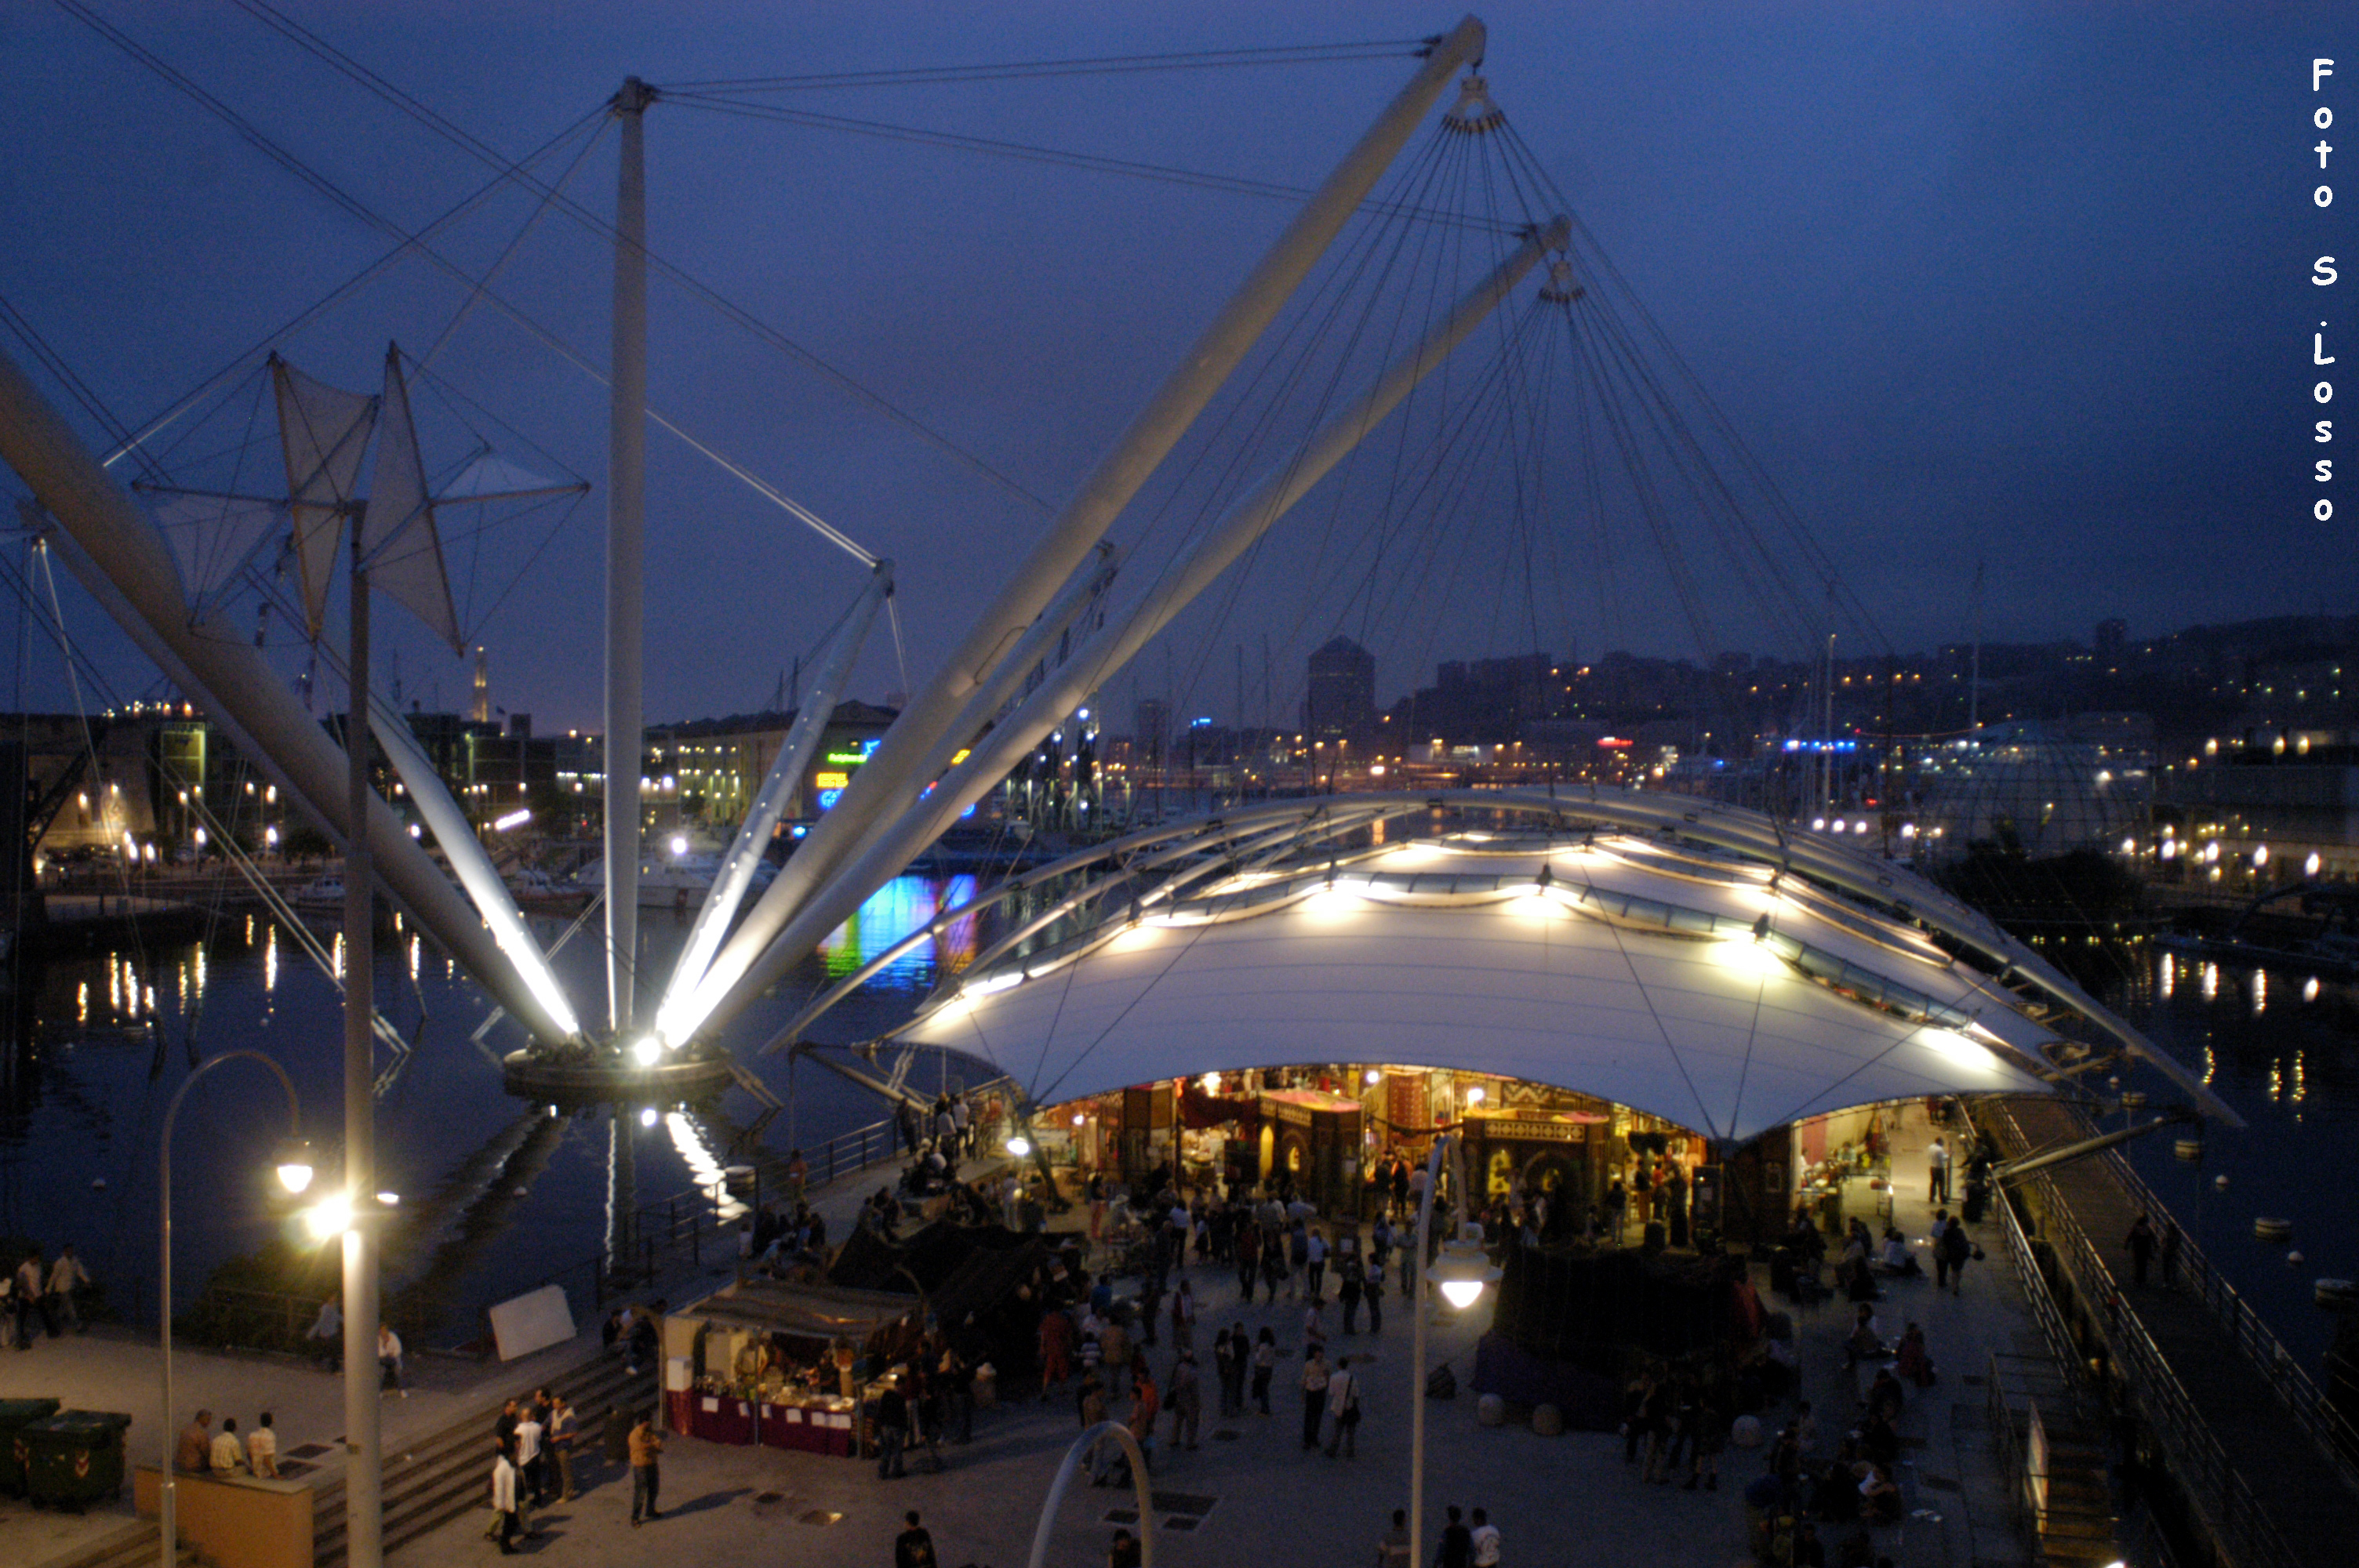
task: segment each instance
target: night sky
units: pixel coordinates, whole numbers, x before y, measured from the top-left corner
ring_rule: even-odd
[[[2312,108],[2332,105],[2359,160],[2359,3],[2201,5],[1490,5],[1488,75],[1496,100],[1897,650],[1963,639],[1979,562],[1993,640],[2080,637],[2115,614],[2140,638],[2191,622],[2355,608],[2345,521],[2314,522],[2312,481],[2310,340],[2320,319],[2359,365],[2359,319],[2332,301],[2359,284],[2359,161],[2346,202],[2318,211]],[[648,115],[652,247],[1051,503],[1066,497],[1288,217],[1279,201],[719,114],[673,102]],[[126,424],[158,413],[386,246],[62,10],[17,0],[0,6],[0,75],[10,156],[0,161],[0,290]],[[721,78],[1419,37],[1447,27],[1456,11],[1391,4],[708,5],[288,3],[288,13],[504,154],[519,156],[593,111],[627,72],[660,85]],[[1107,687],[1109,707],[1161,689],[1190,712],[1234,716],[1234,647],[1248,646],[1257,719],[1263,639],[1277,674],[1266,706],[1291,716],[1304,653],[1341,629],[1376,649],[1381,699],[1432,678],[1431,660],[1522,651],[1799,652],[1809,630],[1733,595],[1698,539],[1689,561],[1713,602],[1704,647],[1642,530],[1624,531],[1601,574],[1588,522],[1468,527],[1459,567],[1382,614],[1337,588],[1356,557],[1357,507],[1305,505],[1224,590]],[[908,671],[924,679],[1041,517],[659,280],[653,290],[652,401],[867,545],[897,559]],[[1308,187],[1415,66],[1386,60],[776,95],[788,106]],[[861,568],[658,431],[650,435],[649,719],[758,708],[859,589]],[[232,5],[91,3],[368,206],[415,229],[484,182],[485,169]],[[473,612],[523,576],[484,630],[497,700],[549,729],[597,724],[603,496],[595,490],[526,569],[545,514],[453,552]],[[457,331],[435,371],[562,466],[603,485],[604,393],[484,308]],[[284,345],[313,375],[372,388],[387,337],[419,352],[451,319],[459,288],[412,263]],[[610,258],[601,241],[553,212],[516,249],[496,287],[603,365]],[[467,666],[391,614],[406,702],[462,707]],[[125,697],[153,691],[153,674],[69,585],[65,615]],[[447,254],[480,270],[503,253],[534,203],[510,192],[452,233]],[[240,403],[166,440],[193,475],[243,428]],[[613,202],[612,133],[581,164],[569,190],[603,214]],[[1516,609],[1518,549],[1549,528],[1552,586]],[[876,638],[853,688],[872,700],[903,686],[889,636]],[[38,651],[22,668],[27,705],[68,706],[56,657]],[[2341,291],[2306,282],[2319,254],[2348,254]],[[2342,54],[2348,63],[2314,98],[2309,59]]]

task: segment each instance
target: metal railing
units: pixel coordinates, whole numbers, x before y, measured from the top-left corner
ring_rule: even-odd
[[[2301,1568],[2271,1517],[2226,1454],[2210,1424],[2139,1318],[2124,1302],[2111,1270],[2083,1232],[2047,1174],[2031,1177],[2030,1185],[2041,1197],[2048,1239],[2056,1252],[2059,1267],[2077,1283],[2086,1307],[2104,1313],[2114,1365],[2136,1394],[2193,1499],[2240,1568]],[[2029,1146],[2010,1108],[1996,1108],[2019,1150]]]
[[[2336,1465],[2347,1484],[2359,1490],[2359,1430],[2334,1406],[2297,1359],[2197,1245],[2183,1230],[2176,1266],[2188,1290],[2209,1308],[2249,1363],[2265,1377],[2295,1419]],[[2166,1213],[2169,1209],[2117,1151],[2106,1155],[2116,1178],[2149,1213]]]
[[[602,1311],[612,1299],[655,1281],[668,1265],[701,1266],[708,1249],[718,1258],[734,1259],[738,1220],[762,1206],[766,1194],[785,1195],[792,1189],[788,1160],[767,1155],[749,1165],[745,1195],[733,1195],[725,1179],[689,1188],[634,1208],[623,1228],[619,1245],[569,1262],[520,1287],[524,1292],[555,1284]],[[198,1331],[212,1343],[302,1351],[310,1325],[326,1298],[209,1287],[191,1308],[205,1323]],[[900,1143],[897,1123],[888,1119],[837,1135],[805,1153],[806,1194],[896,1158]],[[406,1341],[422,1345],[434,1328],[479,1320],[481,1307],[450,1297],[407,1290],[387,1295],[383,1313]],[[973,1131],[979,1149],[997,1136],[995,1127],[978,1120]],[[1003,1077],[979,1087],[1008,1095],[1014,1086]]]

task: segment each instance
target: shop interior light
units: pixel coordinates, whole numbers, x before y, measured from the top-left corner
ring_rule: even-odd
[[[1032,1153],[1033,1146],[1029,1140],[1020,1133],[1008,1138],[1006,1144],[1006,1152],[1014,1157],[1020,1159],[1028,1157]]]

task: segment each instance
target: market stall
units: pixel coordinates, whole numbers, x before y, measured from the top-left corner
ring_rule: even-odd
[[[903,1340],[915,1340],[917,1306],[910,1297],[878,1292],[749,1279],[667,1315],[665,1325],[667,1419],[673,1431],[709,1441],[841,1454],[854,1454],[857,1444],[857,1378],[865,1368],[883,1366]]]

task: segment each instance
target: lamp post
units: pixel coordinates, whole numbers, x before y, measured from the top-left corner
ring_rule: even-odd
[[[160,1449],[158,1507],[161,1568],[176,1568],[177,1530],[172,1331],[173,1296],[171,1263],[171,1137],[181,1105],[197,1081],[215,1067],[233,1060],[250,1059],[268,1067],[280,1082],[288,1100],[291,1130],[276,1162],[279,1180],[288,1193],[300,1193],[313,1175],[309,1149],[299,1139],[299,1106],[294,1086],[281,1065],[257,1050],[239,1049],[219,1054],[201,1063],[183,1082],[170,1101],[163,1121],[159,1159],[159,1242],[161,1385]]]
[[[1414,1318],[1411,1371],[1411,1463],[1409,1518],[1411,1563],[1421,1563],[1425,1436],[1425,1378],[1429,1281],[1440,1283],[1444,1298],[1461,1312],[1474,1305],[1487,1285],[1500,1279],[1501,1271],[1491,1263],[1481,1241],[1479,1224],[1462,1225],[1458,1238],[1445,1245],[1439,1257],[1431,1257],[1430,1227],[1440,1163],[1445,1151],[1456,1155],[1460,1141],[1457,1133],[1437,1133],[1429,1157],[1424,1195],[1420,1202],[1416,1242],[1417,1284],[1411,1303]],[[1454,1198],[1462,1205],[1466,1199],[1463,1173],[1453,1157]]]

